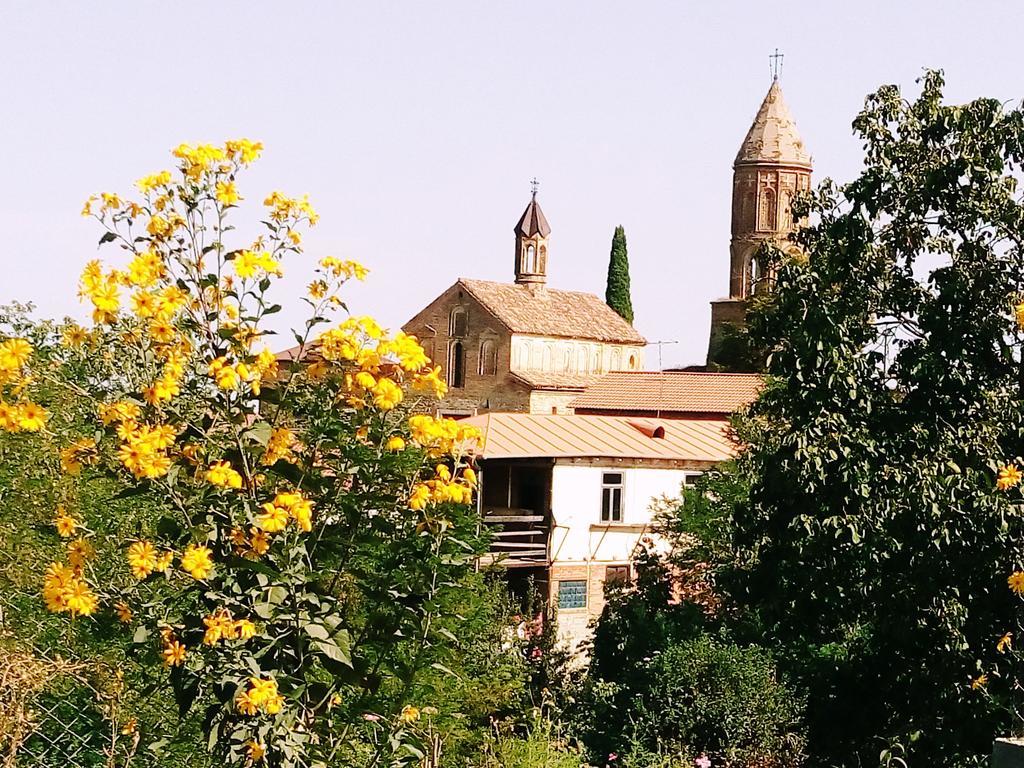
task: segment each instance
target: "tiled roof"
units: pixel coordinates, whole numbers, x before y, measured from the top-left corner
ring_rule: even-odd
[[[779,82],[774,80],[743,142],[735,160],[736,165],[756,163],[788,164],[811,168],[811,158],[797,131],[795,122],[784,100]]]
[[[534,197],[528,205],[514,230],[515,234],[525,237],[531,237],[539,233],[541,237],[547,237],[550,233],[550,227],[539,205]]]
[[[574,409],[663,413],[712,413],[729,414],[754,401],[763,384],[762,378],[755,374],[696,372],[658,372],[636,371],[608,373],[590,386],[569,405]]]
[[[646,340],[602,300],[594,294],[545,288],[536,289],[522,285],[460,278],[459,283],[513,333],[639,345],[645,344]]]
[[[484,459],[539,458],[608,458],[710,462],[716,463],[732,458],[737,448],[727,421],[721,420],[661,420],[605,416],[519,414],[514,413],[491,413],[466,419],[463,423],[478,427],[483,433],[482,446],[477,454]]]
[[[568,390],[582,391],[587,387],[595,383],[601,377],[596,375],[584,375],[568,373],[533,371],[513,371],[512,376],[519,379],[533,389]]]

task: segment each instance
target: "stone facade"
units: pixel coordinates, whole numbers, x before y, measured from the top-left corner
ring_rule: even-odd
[[[543,413],[566,413],[570,401],[599,376],[610,371],[642,370],[645,340],[599,298],[591,294],[551,289],[546,286],[550,228],[534,196],[515,228],[515,284],[460,279],[402,327],[404,331],[416,336],[449,385],[449,393],[435,408],[441,414],[457,416],[496,411]]]
[[[784,100],[779,82],[774,80],[741,146],[734,164],[728,297],[713,301],[708,362],[712,364],[724,327],[743,324],[749,298],[770,286],[771,276],[757,258],[758,251],[767,240],[783,244],[795,226],[790,204],[796,194],[810,190],[812,163]]]

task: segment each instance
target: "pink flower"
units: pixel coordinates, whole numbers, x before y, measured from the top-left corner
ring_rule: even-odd
[[[695,768],[710,768],[711,762],[707,755],[702,753],[694,762]]]

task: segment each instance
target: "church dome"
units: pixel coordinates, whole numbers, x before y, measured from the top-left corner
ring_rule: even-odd
[[[811,157],[798,133],[795,122],[783,97],[777,78],[772,84],[740,148],[735,160],[734,166],[753,164],[791,165],[811,169]]]

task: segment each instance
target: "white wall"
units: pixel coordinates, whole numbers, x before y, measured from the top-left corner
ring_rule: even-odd
[[[553,527],[551,539],[551,554],[553,563],[598,561],[611,562],[628,561],[642,533],[628,529],[616,529],[616,524],[606,525],[601,524],[602,476],[606,472],[622,472],[624,476],[622,526],[644,525],[651,522],[651,502],[664,495],[679,497],[684,476],[689,472],[677,469],[575,466],[571,465],[554,465],[552,476],[552,505]],[[591,526],[600,526],[599,530],[591,530]]]
[[[516,334],[512,337],[510,366],[513,371],[537,371],[596,375],[611,371],[644,370],[643,346],[563,339]],[[630,362],[631,356],[634,362],[631,369]]]

